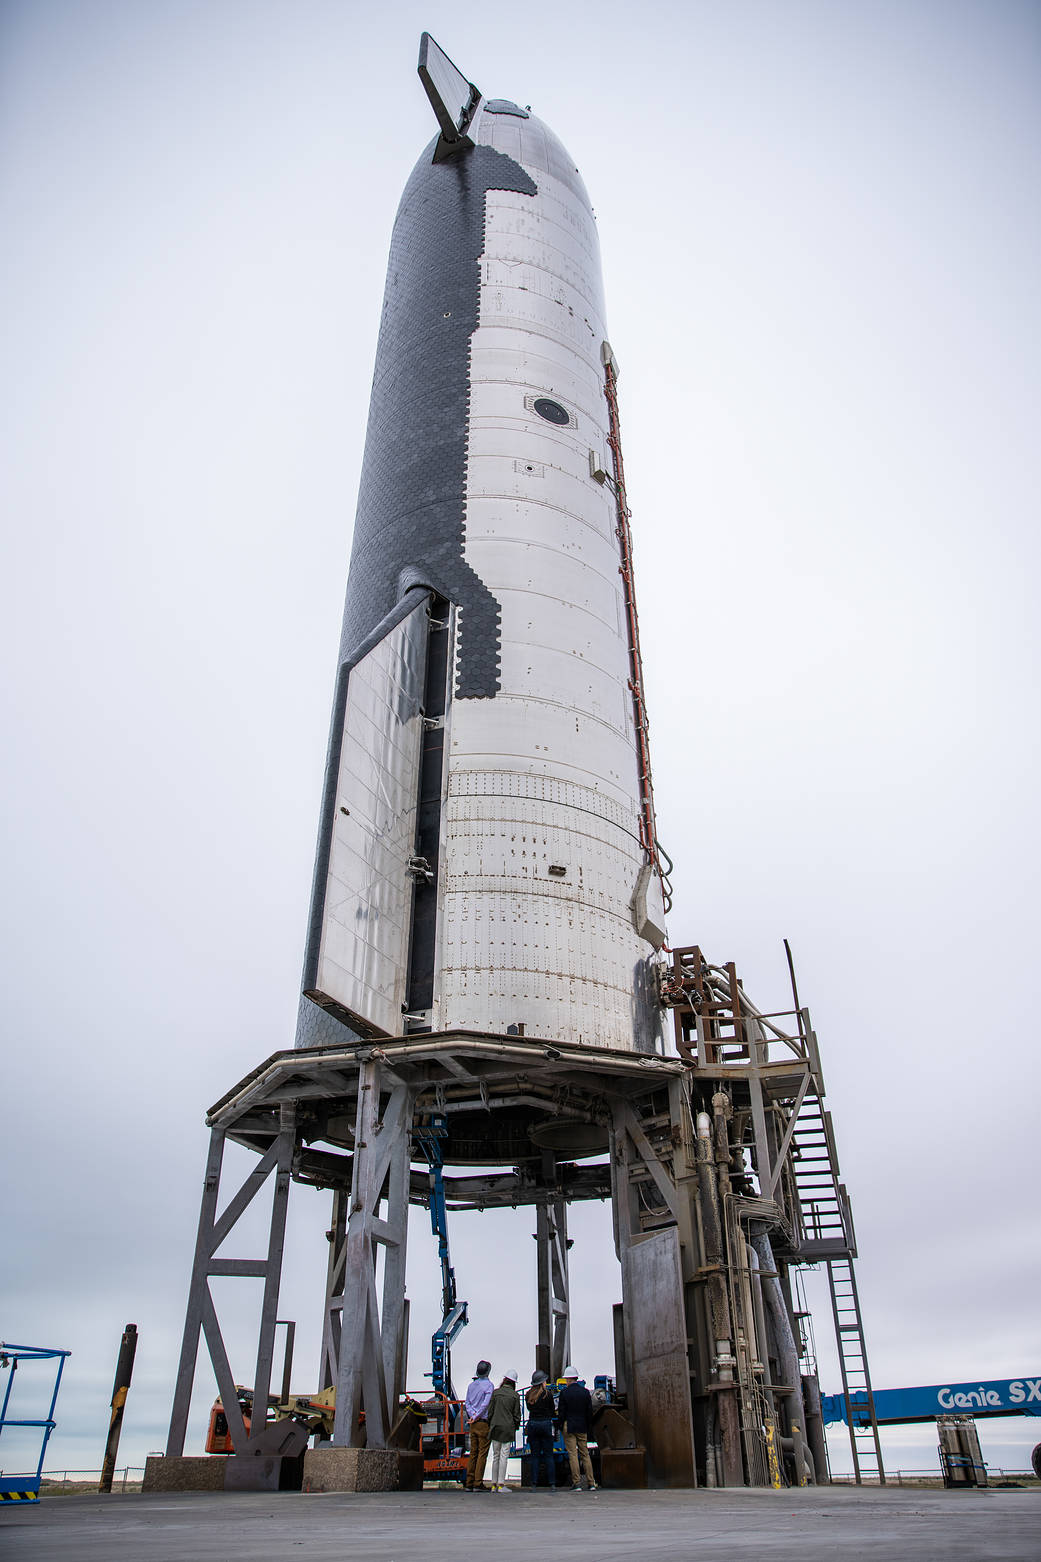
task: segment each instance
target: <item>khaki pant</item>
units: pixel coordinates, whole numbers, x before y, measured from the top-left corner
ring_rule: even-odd
[[[491,1456],[491,1481],[494,1488],[506,1484],[508,1459],[512,1448],[512,1441],[491,1440],[490,1444]]]
[[[482,1484],[484,1476],[489,1447],[489,1424],[486,1418],[469,1422],[469,1454],[465,1484],[468,1489],[472,1489]]]
[[[565,1422],[563,1439],[570,1466],[572,1486],[580,1486],[580,1460],[582,1473],[591,1487],[595,1484],[592,1466],[587,1444],[587,1433],[571,1433]]]

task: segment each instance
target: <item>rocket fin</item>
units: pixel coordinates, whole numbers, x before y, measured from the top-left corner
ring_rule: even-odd
[[[479,89],[466,79],[431,36],[425,32],[421,35],[418,72],[437,119],[441,132],[433,160],[439,162],[472,147],[474,143],[466,133],[475,115],[482,96]]]
[[[343,673],[331,747],[303,994],[361,1035],[400,1034],[407,977],[420,773],[424,727],[423,699],[428,639],[430,594],[412,593],[378,639]]]
[[[633,924],[638,935],[657,950],[661,948],[665,940],[665,910],[660,874],[649,864],[645,864],[641,869],[632,901]]]

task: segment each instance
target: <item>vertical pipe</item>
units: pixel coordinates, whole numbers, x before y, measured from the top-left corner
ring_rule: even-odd
[[[112,1395],[110,1421],[98,1493],[111,1493],[125,1403],[130,1386],[137,1343],[137,1327],[133,1323],[126,1325],[122,1337],[117,1362]]]
[[[748,1266],[752,1309],[756,1329],[757,1358],[763,1367],[766,1385],[770,1383],[768,1346],[769,1340],[766,1323],[760,1270],[759,1255],[750,1241],[745,1242]],[[764,1389],[764,1395],[771,1414],[776,1416],[776,1410],[772,1388],[768,1385]]]
[[[778,1361],[779,1388],[783,1390],[783,1415],[787,1431],[793,1442],[795,1484],[804,1485],[806,1480],[802,1426],[802,1383],[792,1324],[769,1239],[766,1234],[752,1238],[760,1259],[760,1271],[769,1324]]]
[[[801,1379],[807,1443],[813,1460],[816,1484],[829,1484],[830,1480],[826,1441],[824,1430],[820,1390],[817,1374],[804,1374]]]
[[[791,1436],[796,1485],[801,1487],[813,1483],[807,1481],[807,1462],[810,1458],[802,1432],[801,1425],[794,1417],[801,1414],[801,1408],[793,1406],[793,1417],[791,1424]]]
[[[715,1166],[713,1160],[711,1120],[707,1113],[698,1112],[696,1126],[696,1145],[698,1182],[708,1275],[706,1285],[713,1340],[717,1409],[722,1450],[724,1486],[744,1485],[744,1468],[741,1450],[740,1423],[734,1384],[734,1357],[732,1347],[732,1322],[723,1271],[724,1262],[723,1241]]]

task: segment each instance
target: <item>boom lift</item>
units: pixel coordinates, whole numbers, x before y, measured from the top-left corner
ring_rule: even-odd
[[[456,1400],[451,1373],[451,1346],[468,1322],[467,1301],[458,1301],[455,1272],[450,1259],[443,1171],[444,1165],[442,1143],[448,1132],[447,1119],[443,1116],[431,1115],[426,1122],[413,1130],[413,1136],[429,1167],[429,1208],[432,1233],[437,1237],[442,1279],[442,1322],[432,1336],[431,1351],[432,1369],[429,1374],[435,1393],[447,1396],[450,1401]]]

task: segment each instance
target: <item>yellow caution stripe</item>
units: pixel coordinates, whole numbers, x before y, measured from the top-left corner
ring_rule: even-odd
[[[0,1491],[0,1502],[13,1501],[18,1501],[39,1502],[39,1494],[35,1491]]]

